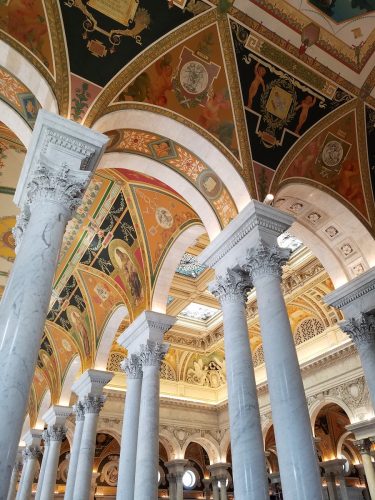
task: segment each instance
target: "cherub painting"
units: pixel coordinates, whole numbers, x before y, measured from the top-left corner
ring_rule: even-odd
[[[257,93],[259,89],[259,86],[262,86],[263,91],[265,91],[265,86],[264,77],[266,74],[266,69],[263,65],[262,67],[259,62],[258,62],[255,67],[254,72],[254,78],[251,84],[250,85],[248,93],[248,101],[247,106],[252,109],[253,100]]]
[[[312,97],[311,95],[307,95],[295,109],[297,112],[300,108],[301,110],[298,123],[296,129],[295,128],[295,133],[299,135],[302,128],[308,117],[309,111],[316,103],[316,97]]]

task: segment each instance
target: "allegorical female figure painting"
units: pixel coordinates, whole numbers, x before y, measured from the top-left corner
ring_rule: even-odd
[[[91,354],[90,346],[89,331],[89,327],[83,313],[75,306],[69,305],[67,308],[66,313],[69,321],[72,327],[73,334],[75,333],[76,337],[80,340],[80,342],[83,347],[83,352],[86,358],[89,358]]]

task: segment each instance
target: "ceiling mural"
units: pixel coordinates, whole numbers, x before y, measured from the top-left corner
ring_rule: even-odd
[[[226,225],[236,216],[237,212],[234,202],[226,187],[212,169],[199,158],[186,148],[168,138],[140,130],[124,129],[107,132],[111,140],[107,148],[107,152],[128,152],[146,156],[175,170],[193,184],[204,196],[211,205],[217,215],[222,227]]]
[[[71,73],[70,76],[71,99],[70,114],[70,118],[75,121],[80,122],[83,120],[86,112],[94,101],[103,88],[83,78]]]
[[[147,103],[166,108],[183,116],[206,130],[219,140],[235,157],[239,160],[238,142],[236,132],[229,85],[227,79],[220,38],[217,24],[213,24],[174,47],[136,77],[116,98],[114,102],[134,101]]]
[[[240,24],[232,21],[232,31],[244,106],[253,160],[272,169],[276,169],[281,160],[298,138],[329,113],[350,100],[352,96],[332,82],[326,79],[313,70],[308,69],[296,62],[289,73],[269,60],[269,56],[275,56],[272,52],[272,47],[266,43],[254,33]]]
[[[13,0],[9,1],[4,1],[0,2],[0,30],[11,36],[25,47],[53,74],[54,70],[53,57],[48,24],[45,8],[43,0]]]
[[[61,9],[69,53],[70,67],[73,73],[98,85],[103,86],[109,82],[124,66],[149,46],[172,30],[193,18],[197,14],[208,9],[209,5],[200,0],[196,1],[189,0],[186,8],[175,7],[171,8],[168,1],[140,0],[113,1],[97,0],[82,1],[78,0],[60,0]],[[81,65],[83,60],[87,61],[85,65]]]
[[[307,178],[332,190],[353,207],[368,221],[369,217],[364,194],[362,175],[359,162],[355,110],[346,114],[314,137],[309,144],[302,149],[282,175],[280,183],[293,178]]]
[[[0,99],[2,100],[14,109],[26,122],[31,128],[33,128],[40,105],[35,97],[28,88],[13,75],[4,68],[0,66]]]
[[[375,109],[365,106],[366,122],[367,147],[368,158],[368,162],[370,170],[371,181],[373,194],[375,200]]]
[[[367,0],[363,0],[348,2],[345,0],[324,1],[326,0],[309,0],[309,3],[336,22],[340,23],[375,11],[375,4],[372,2]]]
[[[56,349],[48,334],[45,334],[42,340],[38,356],[37,364],[38,368],[42,371],[47,381],[51,394],[51,401],[56,404],[59,398],[61,390],[61,374]]]

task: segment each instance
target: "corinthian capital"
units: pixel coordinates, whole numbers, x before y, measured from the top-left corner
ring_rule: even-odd
[[[38,446],[26,446],[22,453],[23,457],[23,458],[25,462],[29,460],[37,459],[40,454],[40,450]]]
[[[105,396],[101,395],[102,396],[86,396],[83,402],[82,403],[84,408],[84,412],[85,414],[92,413],[99,414],[104,404],[105,400]]]
[[[370,439],[366,439],[368,438],[365,439],[357,440],[352,443],[358,448],[358,449],[361,454],[370,454],[371,448],[371,443]]]
[[[362,313],[355,317],[340,323],[341,329],[348,335],[358,348],[364,346],[375,343],[375,314],[367,313]]]
[[[245,304],[248,291],[252,288],[252,283],[249,277],[244,273],[231,270],[228,269],[224,276],[217,276],[216,280],[209,285],[208,289],[221,303],[226,302],[232,302],[241,301]]]
[[[76,421],[83,421],[84,419],[85,410],[84,407],[83,403],[80,401],[79,401],[74,405],[73,406],[73,412],[75,413],[76,417]]]
[[[27,186],[27,202],[31,205],[38,202],[47,201],[58,203],[66,210],[70,213],[80,205],[84,191],[86,189],[90,176],[87,172],[77,172],[70,169],[65,162],[59,168],[51,165],[47,166],[42,160],[35,171],[32,179]]]
[[[12,230],[12,233],[15,241],[16,247],[16,249],[18,249],[27,226],[30,218],[30,213],[27,207],[23,208],[19,215],[16,216],[16,224]]]
[[[50,441],[50,436],[48,430],[49,429],[45,429],[42,434],[42,438],[44,441],[44,446],[48,446]]]
[[[142,363],[140,358],[141,357],[135,354],[132,354],[130,358],[126,358],[121,364],[121,367],[126,374],[128,379],[138,379],[142,378]]]
[[[291,252],[290,249],[285,248],[281,248],[276,245],[271,246],[261,241],[257,246],[249,251],[246,259],[246,263],[244,267],[245,271],[249,273],[250,277],[253,281],[259,277],[269,275],[279,277],[281,280],[282,271],[282,267],[288,260]]]
[[[142,363],[142,367],[147,366],[156,366],[160,367],[160,365],[165,356],[165,355],[168,350],[169,346],[168,344],[156,342],[148,340],[146,344],[141,345],[139,357]]]
[[[52,441],[61,441],[65,438],[66,434],[66,430],[67,431],[65,427],[61,425],[52,425],[48,427],[49,440]]]

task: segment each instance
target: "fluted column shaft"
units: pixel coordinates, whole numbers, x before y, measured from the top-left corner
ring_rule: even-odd
[[[76,416],[76,423],[74,432],[73,443],[70,455],[69,466],[64,498],[67,500],[71,500],[73,498],[76,476],[78,460],[80,449],[82,437],[84,422],[84,408],[82,402],[78,401],[76,405],[74,405],[73,410]]]
[[[91,487],[92,471],[96,442],[96,433],[99,414],[105,400],[105,396],[88,396],[82,401],[85,416],[79,453],[74,491],[73,500],[84,500],[89,498]]]
[[[149,500],[157,498],[158,483],[157,479],[159,447],[159,408],[160,386],[160,365],[169,345],[151,341],[148,341],[146,345],[141,345],[140,357],[143,373],[138,434],[136,467],[134,499],[141,500]]]
[[[216,282],[210,286],[210,291],[220,300],[223,313],[228,403],[233,471],[233,480],[236,499],[241,500],[261,500],[268,499],[264,450],[255,377],[250,348],[245,308],[245,292],[249,285],[249,280],[244,276],[229,270],[226,276],[217,278]]]
[[[346,321],[341,322],[340,326],[345,333],[347,333],[355,345],[359,354],[364,374],[369,391],[373,408],[375,408],[375,314],[371,313],[362,313],[357,316]],[[375,306],[375,298],[374,300],[374,308]]]
[[[45,467],[40,498],[40,500],[53,500],[56,483],[56,477],[59,459],[62,440],[65,438],[66,430],[64,426],[56,425],[51,425],[48,429],[49,446],[46,466]]]
[[[24,462],[22,476],[19,490],[17,494],[17,500],[29,500],[32,490],[35,474],[36,465],[39,454],[40,456],[40,451],[39,447],[31,446],[27,446],[23,452]]]
[[[133,354],[130,358],[124,360],[122,367],[127,376],[127,388],[124,413],[121,442],[121,448],[119,464],[119,477],[117,489],[117,500],[134,500],[134,491],[136,467],[137,447],[139,418],[142,383],[142,366],[138,355]]]
[[[48,459],[49,443],[49,434],[47,429],[43,433],[44,447],[42,459],[41,467],[39,475],[37,487],[37,491],[35,496],[35,500],[40,500],[41,496],[42,488],[44,477],[45,471],[47,464]]]
[[[261,243],[249,253],[246,269],[255,285],[269,391],[283,493],[284,500],[318,500],[323,498],[320,476],[304,389],[295,346],[284,299],[281,288],[281,267],[289,256],[289,251]]]
[[[375,475],[374,466],[371,459],[371,441],[368,439],[362,439],[354,442],[360,452],[361,456],[367,483],[371,499],[371,500],[375,500]]]

